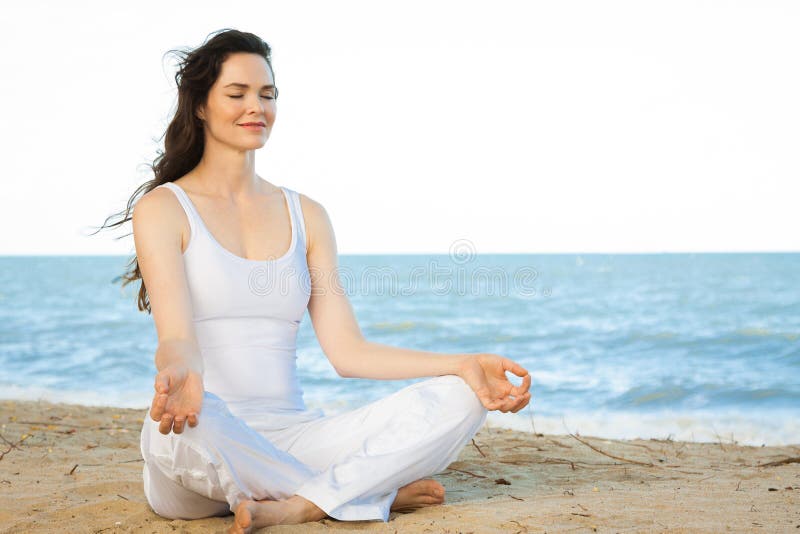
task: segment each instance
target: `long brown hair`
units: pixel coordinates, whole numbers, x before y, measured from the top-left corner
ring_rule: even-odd
[[[211,33],[202,45],[194,49],[172,49],[165,54],[174,53],[179,61],[175,79],[178,91],[178,98],[176,111],[164,134],[164,150],[157,149],[157,156],[149,166],[154,177],[137,188],[128,201],[125,209],[108,217],[96,233],[105,228],[113,228],[131,220],[133,208],[139,198],[161,184],[174,181],[191,171],[201,160],[205,143],[203,123],[195,114],[197,107],[206,103],[210,89],[218,78],[222,65],[230,54],[238,52],[256,53],[265,59],[274,77],[271,59],[271,48],[266,42],[254,34],[231,29],[223,29]],[[122,281],[122,287],[137,280],[142,280],[138,294],[137,303],[139,310],[151,313],[149,299],[135,253],[128,265],[129,270],[112,281]],[[115,218],[121,219],[113,224],[106,224]],[[276,100],[279,92],[276,86],[275,95]],[[131,232],[115,239],[128,236]]]

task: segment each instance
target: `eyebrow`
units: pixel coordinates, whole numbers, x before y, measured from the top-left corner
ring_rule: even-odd
[[[226,88],[231,86],[235,86],[239,88],[247,88],[251,87],[247,84],[237,82],[233,82],[223,87]],[[276,87],[272,84],[270,84],[262,86],[262,89],[273,89]]]

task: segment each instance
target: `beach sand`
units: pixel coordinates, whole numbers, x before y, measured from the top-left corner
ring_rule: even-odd
[[[392,513],[388,524],[380,521],[348,522],[326,518],[320,522],[264,528],[258,532],[447,532],[451,533],[626,532],[800,532],[800,446],[762,447],[742,446],[722,440],[716,443],[694,443],[660,439],[620,441],[577,435],[535,435],[486,425],[444,473],[432,476],[446,487],[446,504],[406,513]],[[163,519],[151,511],[143,495],[139,435],[144,410],[27,401],[0,400],[0,532],[225,532],[234,516],[188,521]]]

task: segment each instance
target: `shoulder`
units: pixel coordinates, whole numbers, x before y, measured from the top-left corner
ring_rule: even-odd
[[[189,221],[175,193],[166,187],[156,187],[141,196],[136,202],[133,208],[132,221],[134,234],[150,234],[155,233],[176,235],[180,242],[185,241],[184,236],[189,236]]]
[[[327,242],[333,240],[333,228],[327,211],[323,205],[315,199],[305,194],[297,192],[306,225],[306,231],[308,242],[308,249],[311,250],[315,241],[320,242]]]
[[[304,213],[308,217],[318,218],[323,216],[327,216],[327,212],[321,203],[315,199],[303,193],[297,193]]]
[[[182,209],[178,200],[174,193],[166,187],[156,187],[146,193],[136,201],[133,211],[133,218],[142,223],[150,221],[154,223],[165,218],[178,218],[179,214]]]

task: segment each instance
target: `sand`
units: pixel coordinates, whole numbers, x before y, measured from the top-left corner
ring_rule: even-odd
[[[680,442],[667,439],[611,440],[579,435],[536,435],[486,425],[445,472],[432,476],[447,488],[446,504],[406,513],[392,513],[388,523],[377,521],[346,522],[328,518],[314,523],[263,528],[257,532],[354,532],[423,533],[656,532],[800,532],[800,445],[755,447],[726,442],[706,443]],[[163,519],[151,511],[143,495],[139,435],[144,410],[7,400],[0,402],[0,532],[104,532],[225,532],[234,516],[188,521]]]

